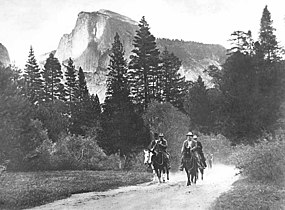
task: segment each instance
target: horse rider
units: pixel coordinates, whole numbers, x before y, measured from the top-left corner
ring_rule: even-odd
[[[157,154],[158,150],[157,152],[157,145],[159,138],[159,137],[158,133],[154,133],[154,138],[151,142],[148,147],[148,149],[156,154]]]
[[[181,161],[180,165],[179,170],[183,171],[184,165],[184,159],[185,155],[189,149],[191,147],[191,148],[195,146],[193,141],[192,140],[193,134],[192,132],[188,132],[186,135],[186,139],[183,143],[181,151]],[[194,146],[191,146],[192,144]]]
[[[167,141],[164,137],[163,133],[160,133],[157,137],[157,133],[154,133],[154,140],[151,142],[149,147],[151,151],[155,153],[157,155],[160,151],[165,158],[167,165],[168,169],[170,169],[170,156],[168,152],[166,150],[168,146]]]
[[[197,135],[194,135],[193,138],[193,140],[197,142],[197,146],[196,150],[199,156],[200,156],[199,160],[200,158],[202,167],[205,167],[203,168],[207,167],[206,160],[205,156],[204,156],[202,143],[199,141],[198,142],[198,138]]]

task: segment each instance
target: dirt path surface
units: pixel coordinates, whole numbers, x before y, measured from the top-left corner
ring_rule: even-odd
[[[121,188],[104,192],[94,192],[74,195],[67,199],[61,200],[45,205],[33,208],[35,210],[76,210],[80,209],[85,210],[161,210],[168,210],[191,209],[195,210],[204,209],[208,209],[217,197],[222,193],[230,189],[233,182],[239,178],[235,175],[236,171],[234,167],[222,165],[214,165],[214,167],[205,171],[204,180],[202,181],[199,179],[196,185],[186,186],[186,175],[185,171],[174,174],[170,174],[170,179],[168,182],[160,184],[156,182],[148,183],[135,186]]]

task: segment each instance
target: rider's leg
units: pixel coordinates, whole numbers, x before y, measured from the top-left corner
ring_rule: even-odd
[[[170,164],[170,156],[167,152],[166,154],[166,158],[168,171],[171,167]]]
[[[184,163],[183,159],[183,155],[182,155],[180,164],[179,169],[181,171],[183,171],[184,166],[183,161]]]
[[[198,152],[195,152],[195,155],[197,159],[198,167],[201,168],[205,168],[204,164],[201,162],[203,162],[201,157]]]
[[[205,168],[206,166],[207,168],[206,159],[203,152],[201,150],[200,154],[202,162]]]

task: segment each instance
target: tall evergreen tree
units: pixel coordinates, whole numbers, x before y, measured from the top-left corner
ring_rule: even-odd
[[[260,24],[259,40],[260,46],[264,56],[265,60],[270,61],[276,61],[280,60],[280,48],[276,39],[276,35],[274,33],[276,29],[272,26],[273,22],[271,18],[271,14],[268,9],[266,5],[265,7],[262,16]]]
[[[242,54],[241,52],[236,52],[229,57],[226,62],[223,66],[223,74],[222,83],[220,87],[224,97],[224,105],[223,109],[225,126],[224,129],[224,135],[236,143],[246,140],[254,141],[259,134],[260,130],[262,127],[262,121],[259,121],[260,117],[262,104],[259,103],[260,96],[257,84],[258,78],[257,78],[252,58],[250,56]]]
[[[75,67],[71,58],[69,58],[67,66],[65,66],[67,70],[66,70],[65,74],[66,82],[65,81],[66,91],[67,101],[69,102],[73,102],[77,99],[76,97],[76,93],[78,89],[77,81],[77,77]]]
[[[140,139],[137,135],[139,134],[138,121],[139,117],[135,114],[134,110],[133,105],[129,96],[130,94],[128,82],[127,67],[126,59],[124,57],[124,50],[118,34],[116,33],[112,47],[110,57],[110,62],[108,67],[109,73],[108,73],[106,97],[103,108],[103,118],[102,125],[105,137],[103,142],[101,140],[100,145],[104,148],[110,153],[114,153],[120,150],[122,154],[128,154],[134,146],[140,143],[136,140]]]
[[[161,91],[161,95],[162,101],[169,102],[173,105],[181,110],[183,109],[183,98],[185,95],[187,88],[187,84],[185,81],[185,77],[182,77],[179,72],[178,72],[182,64],[182,63],[173,53],[169,53],[166,47],[162,53],[161,58],[161,60],[162,64],[160,73],[158,77],[159,79],[158,85]]]
[[[30,49],[27,64],[26,62],[24,73],[25,73],[26,89],[26,93],[31,103],[36,104],[40,103],[41,99],[42,101],[43,93],[43,81],[41,77],[41,72],[39,67],[35,58],[34,51],[31,45]]]
[[[157,83],[157,72],[159,69],[159,62],[160,64],[159,55],[159,51],[156,45],[155,38],[150,32],[150,27],[143,16],[139,24],[139,30],[136,31],[136,35],[134,39],[134,48],[132,51],[133,54],[130,56],[129,69],[130,77],[131,93],[133,97],[133,101],[137,104],[142,104],[145,109],[152,98],[156,98],[158,94]]]
[[[81,67],[79,69],[78,75],[78,79],[76,82],[75,92],[74,92],[76,100],[74,100],[74,108],[72,113],[71,120],[70,128],[71,133],[81,135],[86,135],[89,131],[91,128],[98,127],[98,125],[100,121],[101,107],[98,95],[96,93],[96,96],[92,95],[90,96],[85,77],[84,73]]]
[[[211,111],[210,106],[210,102],[208,98],[207,89],[201,77],[199,76],[196,82],[193,83],[192,87],[189,88],[188,92],[185,97],[184,108],[186,112],[189,116],[191,120],[192,125],[198,130],[202,132],[207,132],[209,131],[210,119],[211,114],[210,111]]]
[[[88,100],[89,98],[89,93],[88,89],[87,84],[83,70],[80,66],[79,68],[78,75],[78,87],[76,95],[77,99],[81,102],[85,100]]]
[[[27,98],[19,91],[21,91],[18,85],[19,83],[15,79],[17,73],[12,71],[11,67],[5,67],[1,65],[0,66],[0,134],[1,138],[0,139],[1,148],[0,149],[0,156],[1,162],[8,159],[11,161],[11,165],[14,170],[20,170],[25,156],[32,151],[42,143],[40,138],[34,132],[34,125],[32,125],[33,110],[31,108],[31,104]]]
[[[260,103],[264,104],[263,105],[263,116],[262,120],[266,126],[265,127],[266,129],[270,129],[277,119],[280,113],[279,112],[280,105],[283,97],[283,88],[284,68],[282,63],[281,58],[283,52],[277,41],[276,35],[274,34],[276,30],[273,26],[273,20],[271,19],[271,15],[266,5],[262,14],[260,25],[259,42],[256,46],[256,54],[254,59],[259,80],[259,87],[260,93],[263,96]]]
[[[63,78],[63,74],[61,70],[61,66],[57,58],[56,59],[52,53],[50,53],[49,57],[48,57],[44,66],[43,76],[44,82],[44,89],[45,101],[47,102],[51,101],[53,102],[57,99],[59,99],[64,100],[65,98],[64,86],[61,82]]]

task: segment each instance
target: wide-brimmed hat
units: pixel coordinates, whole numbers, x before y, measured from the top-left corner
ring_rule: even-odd
[[[185,135],[188,136],[193,136],[193,133],[191,132],[189,132]]]
[[[159,137],[164,137],[163,133],[159,133]]]
[[[198,138],[196,134],[195,136],[194,134],[193,139],[197,139]]]

